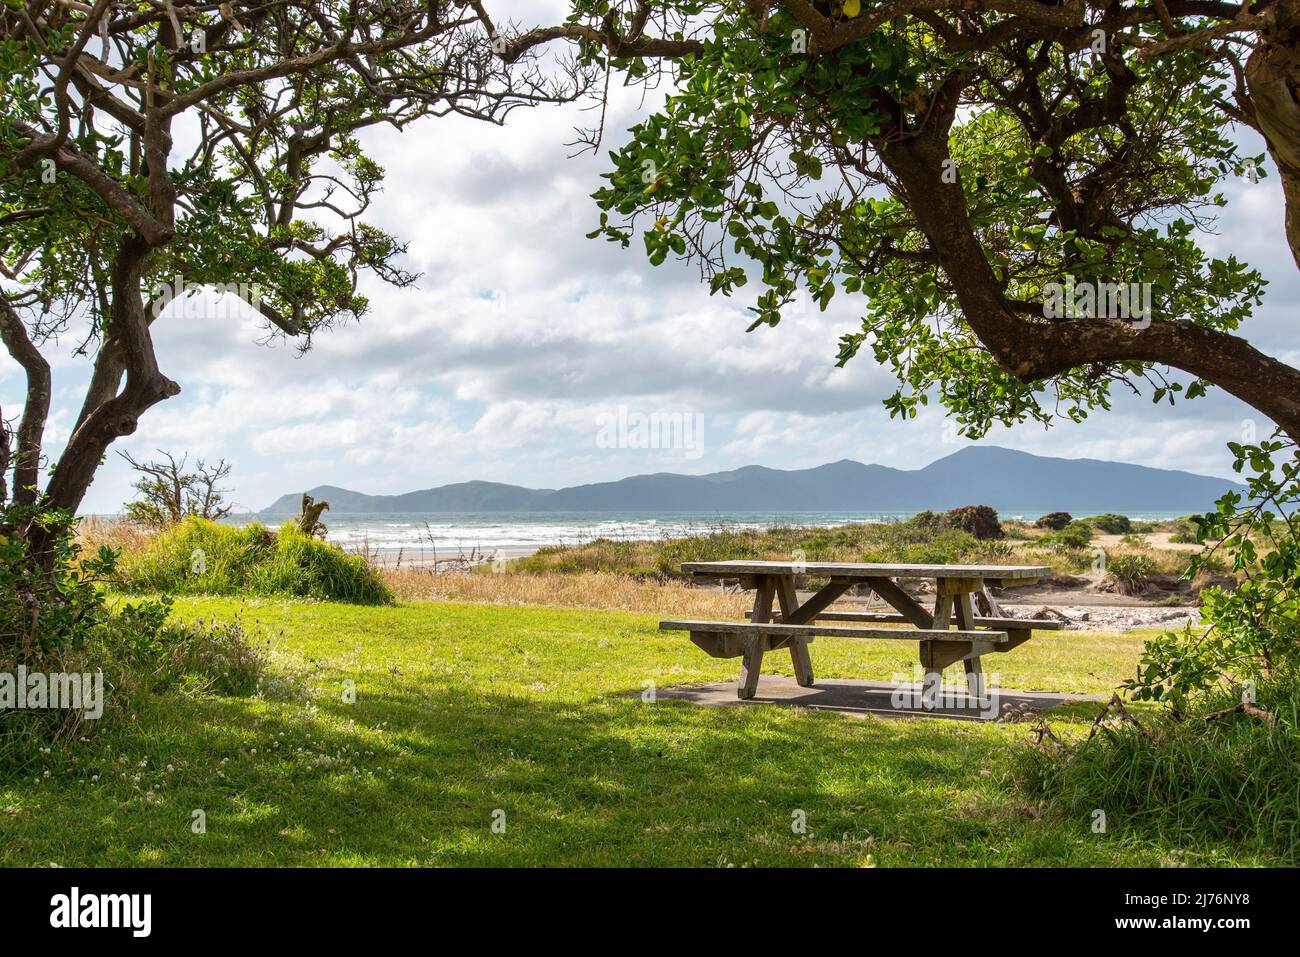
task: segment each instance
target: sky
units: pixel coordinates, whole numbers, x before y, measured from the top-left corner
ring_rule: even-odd
[[[476,479],[552,488],[665,470],[697,474],[749,465],[799,469],[845,458],[915,469],[966,445],[936,407],[909,421],[892,420],[881,403],[896,383],[865,351],[844,369],[835,368],[838,337],[860,325],[852,297],[837,296],[830,310],[797,309],[778,326],[747,333],[749,298],[711,296],[691,264],[649,265],[637,241],[630,249],[585,237],[599,219],[591,194],[642,108],[634,91],[614,90],[602,154],[572,157],[572,128],[592,121],[576,106],[516,111],[503,128],[456,117],[432,119],[402,131],[371,129],[362,142],[388,174],[371,219],[410,243],[403,267],[422,274],[415,287],[398,290],[368,281],[372,310],[361,322],[321,335],[303,356],[288,342],[265,344],[260,322],[236,303],[193,317],[174,307],[153,325],[160,366],[184,391],[145,414],[136,433],[113,446],[144,458],[158,449],[232,463],[229,497],[241,508],[260,510],[282,494],[328,484],[380,495]],[[1221,476],[1232,475],[1227,442],[1269,433],[1270,425],[1250,408],[1216,389],[1206,398],[1172,408],[1117,394],[1114,408],[1083,423],[996,428],[981,442],[1066,458],[1100,458]],[[1203,244],[1215,255],[1235,254],[1260,269],[1269,281],[1264,304],[1243,330],[1253,344],[1295,365],[1300,362],[1288,321],[1300,281],[1283,236],[1283,203],[1275,176],[1254,183],[1236,179],[1222,184],[1230,203]],[[606,439],[621,406],[626,416],[681,413],[701,429],[679,448],[632,448]],[[55,356],[55,397],[46,448],[58,454],[88,381],[88,363],[65,352]],[[114,514],[131,495],[129,469],[111,452],[89,494],[82,511]],[[19,408],[23,385],[18,367],[0,356],[0,402],[8,415]],[[557,4],[542,2],[519,20],[554,20]],[[1254,153],[1264,149],[1249,131],[1242,137]]]

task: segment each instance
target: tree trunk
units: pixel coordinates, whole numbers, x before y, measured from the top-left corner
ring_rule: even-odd
[[[19,315],[8,300],[0,295],[0,340],[25,372],[27,385],[23,414],[16,434],[14,447],[10,450],[6,439],[5,467],[13,467],[12,502],[28,506],[36,501],[43,435],[51,400],[51,375],[48,363],[33,344]],[[4,500],[2,472],[0,474],[0,503]]]
[[[144,240],[127,233],[120,242],[113,269],[111,310],[104,348],[117,345],[116,355],[104,357],[109,367],[101,380],[98,362],[95,376],[101,386],[112,379],[118,357],[125,370],[125,385],[121,391],[92,408],[93,387],[78,424],[46,487],[44,501],[51,506],[76,512],[109,445],[118,438],[132,434],[137,428],[139,416],[152,406],[180,392],[179,386],[159,371],[150,335],[149,324],[140,292],[142,271],[150,248]]]
[[[1261,42],[1247,60],[1245,74],[1255,121],[1278,168],[1286,206],[1285,226],[1287,239],[1296,263],[1300,268],[1300,96],[1300,0],[1280,0],[1261,13],[1266,25],[1260,32]]]

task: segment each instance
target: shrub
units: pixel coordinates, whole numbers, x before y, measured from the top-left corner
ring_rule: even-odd
[[[1064,549],[1085,549],[1090,544],[1094,534],[1093,526],[1084,521],[1075,520],[1062,529],[1051,536],[1053,542]]]
[[[1039,518],[1035,523],[1036,527],[1041,528],[1045,528],[1054,531],[1059,531],[1063,529],[1073,521],[1072,517],[1069,512],[1060,511],[1046,514]]]
[[[749,559],[760,559],[764,557],[753,537],[722,531],[714,534],[669,540],[661,544],[656,561],[657,572],[664,575],[680,574],[680,564],[687,562],[719,561]]]
[[[78,648],[107,616],[97,584],[112,575],[119,552],[102,545],[93,558],[81,558],[82,549],[75,539],[76,520],[67,512],[10,504],[0,507],[0,652],[18,656],[18,660]],[[48,555],[43,559],[33,554],[25,530],[36,525],[47,535]]]
[[[240,622],[199,621],[188,623],[169,622],[170,600],[118,604],[97,623],[76,651],[70,649],[25,662],[30,670],[102,675],[104,713],[99,720],[86,722],[84,711],[71,709],[21,710],[5,713],[0,725],[0,780],[39,764],[41,749],[88,734],[90,724],[100,728],[132,709],[133,705],[148,696],[166,694],[286,697],[297,692],[297,676],[271,671],[272,648],[266,636],[249,634]],[[0,672],[12,672],[17,661],[0,656]]]
[[[906,523],[916,528],[933,530],[939,528],[943,521],[944,516],[931,510],[923,510],[910,518]]]
[[[1248,496],[1231,491],[1219,499],[1216,510],[1194,518],[1198,540],[1216,544],[1194,557],[1184,577],[1197,580],[1210,572],[1211,564],[1225,552],[1237,584],[1230,591],[1212,586],[1201,590],[1201,623],[1147,641],[1136,677],[1124,684],[1140,700],[1167,700],[1175,712],[1186,710],[1190,699],[1236,680],[1265,681],[1278,672],[1300,673],[1300,593],[1295,584],[1300,578],[1300,532],[1293,523],[1300,500],[1300,463],[1293,441],[1274,438],[1256,445],[1229,444],[1235,455],[1234,467],[1239,473],[1249,464]]]
[[[1147,580],[1157,569],[1157,563],[1151,556],[1139,553],[1117,553],[1107,557],[1107,576],[1118,584],[1122,593],[1128,595],[1137,595],[1143,591]]]
[[[1106,534],[1126,534],[1132,532],[1132,523],[1127,516],[1111,513],[1093,516],[1084,520]]]
[[[1003,538],[1004,534],[995,509],[986,505],[972,505],[950,510],[944,515],[942,523],[944,527],[961,530],[980,540],[997,539]]]
[[[193,622],[170,625],[165,633],[166,673],[170,683],[184,687],[188,692],[209,693],[232,697],[247,697],[264,694],[270,686],[270,663],[272,651],[269,639],[262,633],[248,633],[239,617],[230,622],[202,619]]]
[[[192,517],[157,536],[146,550],[126,562],[119,583],[126,590],[186,594],[228,594],[281,595],[363,603],[389,603],[393,597],[376,572],[362,556],[347,554],[339,547],[302,534],[288,524],[275,534],[256,522],[238,528]]]
[[[10,503],[0,506],[0,672],[13,675],[21,664],[30,672],[61,673],[95,671],[81,666],[90,649],[98,651],[105,636],[122,627],[132,627],[134,619],[121,622],[109,611],[97,583],[113,573],[118,551],[101,545],[94,558],[82,559],[82,546],[76,541],[76,520],[67,512]],[[74,734],[84,719],[84,711],[69,709],[18,709],[4,712],[0,725],[0,773],[24,770],[39,756],[40,749]],[[34,527],[45,535],[44,551],[40,556],[33,551],[28,537]]]

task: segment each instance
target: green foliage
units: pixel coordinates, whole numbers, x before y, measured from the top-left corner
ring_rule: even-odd
[[[1126,534],[1132,531],[1132,523],[1127,516],[1111,513],[1107,513],[1082,519],[1106,534]]]
[[[148,547],[125,564],[119,585],[128,591],[154,591],[173,594],[276,595],[366,603],[388,603],[393,597],[374,569],[360,555],[349,555],[337,546],[305,535],[288,523],[275,534],[256,521],[240,528],[192,517],[159,535]]]
[[[146,302],[163,300],[180,276],[187,291],[208,285],[258,298],[270,335],[292,330],[304,349],[312,333],[364,317],[370,304],[357,285],[364,274],[403,288],[416,279],[399,265],[406,245],[368,215],[383,185],[384,169],[364,152],[358,132],[380,124],[399,128],[451,109],[464,116],[497,122],[517,106],[568,99],[576,89],[574,77],[544,76],[531,69],[507,70],[483,31],[435,6],[397,20],[364,12],[366,36],[386,50],[365,63],[337,53],[337,40],[356,31],[358,10],[326,3],[295,3],[269,13],[250,4],[185,11],[185,32],[204,31],[205,50],[168,49],[155,22],[128,18],[114,24],[110,71],[99,73],[102,100],[141,116],[165,90],[168,99],[190,97],[169,120],[193,125],[193,136],[161,139],[167,193],[162,197],[140,161],[140,131],[120,126],[97,100],[93,110],[78,97],[58,98],[40,78],[60,64],[70,68],[98,28],[85,9],[56,19],[32,18],[37,37],[7,38],[0,50],[0,84],[5,102],[0,122],[0,212],[19,211],[0,233],[0,260],[17,269],[23,281],[40,296],[46,334],[68,314],[86,315],[99,333],[109,321],[111,267],[123,226],[120,208],[105,199],[117,196],[174,225],[176,235],[153,250],[138,284]],[[7,168],[26,142],[23,126],[56,131],[62,119],[71,127],[67,145],[85,157],[93,175],[61,169],[56,177],[45,177],[40,162],[24,170]],[[226,24],[240,16],[256,25],[232,32]],[[317,187],[328,190],[329,200],[305,199]],[[197,118],[224,116],[220,129]]]
[[[1002,526],[1005,539],[1010,540],[1026,542],[1034,540],[1037,537],[1029,531],[1030,526],[1025,522],[1018,520],[1008,520],[1002,522]]]
[[[1188,50],[1152,59],[1126,58],[1123,80],[1085,66],[1067,45],[1044,41],[1025,70],[1011,49],[959,50],[910,16],[892,17],[836,50],[811,57],[790,44],[799,22],[784,4],[771,6],[765,30],[756,29],[746,4],[668,3],[670,12],[699,12],[709,23],[703,50],[674,64],[676,85],[661,110],[633,128],[629,144],[613,153],[607,186],[595,194],[601,221],[592,234],[628,246],[639,233],[652,265],[674,257],[700,261],[713,292],[729,296],[754,281],[751,329],[775,325],[802,296],[822,310],[842,292],[862,309],[861,325],[841,337],[840,364],[851,361],[865,345],[900,383],[885,403],[893,416],[912,417],[936,395],[968,436],[980,436],[997,422],[1079,420],[1109,405],[1112,385],[1152,383],[1155,402],[1204,394],[1207,382],[1170,382],[1148,361],[1134,359],[1061,370],[1039,380],[1023,381],[1005,370],[974,333],[955,289],[916,210],[920,199],[901,188],[887,147],[933,121],[942,89],[961,75],[966,85],[944,158],[938,150],[925,161],[949,164],[965,197],[964,214],[1004,297],[1027,316],[1041,306],[1049,284],[1148,283],[1159,319],[1233,332],[1261,300],[1263,277],[1232,256],[1214,259],[1196,244],[1201,212],[1226,203],[1214,186],[1243,166],[1220,109],[1222,75]],[[1063,223],[1061,191],[1086,182],[1094,224]],[[1054,119],[1050,134],[1033,128],[1044,111]],[[1019,94],[1051,110],[1009,104]],[[1122,120],[1108,120],[1114,102],[1124,103]]]
[[[1257,687],[1258,705],[1276,717],[1276,725],[1243,712],[1209,720],[1205,716],[1234,707],[1241,699],[1241,686],[1197,695],[1182,718],[1167,711],[1138,716],[1136,721],[1107,721],[1090,740],[1058,746],[1022,746],[1015,759],[1015,779],[1022,792],[1045,805],[1050,816],[1089,822],[1095,808],[1106,812],[1107,833],[1122,838],[1157,838],[1192,845],[1226,838],[1248,847],[1266,848],[1293,863],[1300,855],[1300,673],[1280,672]]]
[[[1239,581],[1234,589],[1208,588],[1202,592],[1201,626],[1188,625],[1181,633],[1167,632],[1147,643],[1137,675],[1125,684],[1138,699],[1167,700],[1176,712],[1186,710],[1190,697],[1227,683],[1243,680],[1262,682],[1279,671],[1300,672],[1300,535],[1295,523],[1295,507],[1300,498],[1300,463],[1292,441],[1275,438],[1253,445],[1230,443],[1237,473],[1249,468],[1247,496],[1230,491],[1218,501],[1216,510],[1194,518],[1198,541],[1214,544],[1192,560],[1186,576],[1212,570],[1220,552],[1229,557],[1229,570]]]
[[[259,689],[265,673],[266,653],[252,644],[239,623],[169,624],[170,600],[108,603],[100,584],[114,576],[119,553],[104,546],[94,558],[82,559],[74,537],[77,522],[65,512],[8,504],[0,512],[0,670],[10,674],[20,664],[32,672],[102,674],[105,721],[126,711],[139,697],[180,687],[229,695],[250,695]],[[90,732],[82,709],[22,709],[0,713],[0,776],[25,773],[49,744]],[[44,558],[33,553],[29,538],[33,526],[44,532]]]
[[[1072,516],[1067,512],[1059,511],[1046,514],[1035,521],[1035,526],[1039,528],[1045,528],[1054,531],[1059,531],[1063,529],[1073,521]]]
[[[910,525],[918,528],[931,529],[936,529],[940,527],[944,516],[931,510],[924,510],[917,513],[906,521]]]
[[[1070,549],[1086,549],[1091,542],[1094,535],[1094,528],[1090,523],[1078,520],[1073,520],[1059,531],[1044,538],[1050,538],[1051,542],[1063,548]]]
[[[96,584],[112,576],[119,553],[103,546],[94,557],[83,558],[74,537],[76,521],[68,512],[11,504],[0,505],[0,653],[16,648],[16,654],[33,657],[80,647],[108,617]],[[44,557],[33,553],[29,532],[37,528],[44,534]]]

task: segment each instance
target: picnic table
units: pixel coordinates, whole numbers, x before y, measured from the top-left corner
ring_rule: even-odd
[[[684,562],[683,571],[699,578],[738,579],[743,588],[755,590],[755,602],[746,622],[728,621],[672,620],[660,622],[661,630],[689,631],[691,641],[715,658],[742,658],[737,695],[750,700],[756,693],[763,654],[788,647],[799,686],[812,687],[814,678],[808,646],[817,636],[917,640],[927,688],[939,686],[943,669],[959,661],[964,664],[968,694],[984,697],[982,655],[1008,651],[1031,639],[1033,629],[1056,629],[1062,623],[1004,617],[989,588],[1031,584],[1051,574],[1048,567],[1036,566],[954,565],[752,561]],[[891,608],[891,612],[832,610],[833,603],[857,585],[866,586]],[[934,607],[928,610],[898,583],[910,579],[934,580]],[[795,587],[797,577],[825,580],[826,584],[801,602]],[[908,628],[822,625],[819,621],[912,626]]]

